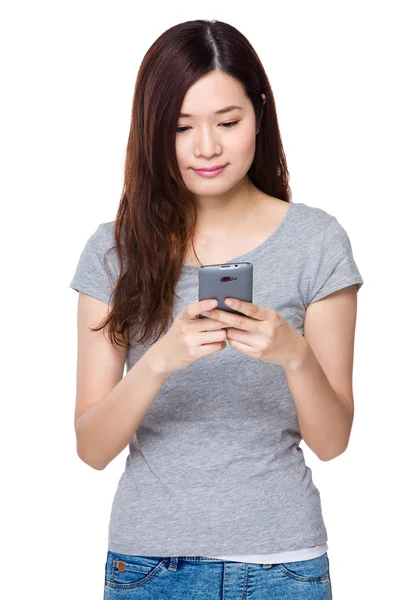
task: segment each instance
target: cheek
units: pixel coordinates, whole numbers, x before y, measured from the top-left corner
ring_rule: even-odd
[[[177,138],[176,140],[175,147],[176,158],[178,163],[181,168],[185,162],[185,158],[186,152],[184,147],[186,145],[181,143],[183,141]]]
[[[256,143],[256,138],[254,129],[248,128],[247,130],[243,129],[235,138],[232,142],[231,150],[237,155],[243,155],[244,159],[248,159],[250,155],[254,156]]]

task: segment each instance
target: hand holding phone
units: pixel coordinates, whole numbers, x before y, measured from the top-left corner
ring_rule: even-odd
[[[147,352],[150,359],[150,365],[154,371],[168,375],[177,370],[181,370],[203,357],[219,351],[226,347],[226,329],[229,325],[208,317],[204,322],[196,318],[200,312],[217,308],[216,299],[199,301],[184,307],[174,320],[173,324],[166,334],[151,346]],[[209,330],[212,326],[214,330]]]

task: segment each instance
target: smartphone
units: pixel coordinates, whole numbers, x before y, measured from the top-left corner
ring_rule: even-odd
[[[201,266],[198,272],[199,285],[198,296],[199,301],[214,298],[218,300],[218,304],[215,308],[236,314],[243,315],[240,311],[235,310],[228,306],[224,303],[225,299],[230,297],[239,299],[248,302],[252,302],[253,294],[253,264],[250,262],[239,262],[237,263],[227,263]],[[200,314],[198,318],[206,318]]]

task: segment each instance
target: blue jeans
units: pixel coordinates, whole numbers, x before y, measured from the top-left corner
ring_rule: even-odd
[[[261,600],[332,600],[332,592],[327,553],[313,559],[268,565],[227,561],[199,556],[177,557],[155,557],[125,554],[108,551],[105,570],[104,600],[244,600],[248,599]]]

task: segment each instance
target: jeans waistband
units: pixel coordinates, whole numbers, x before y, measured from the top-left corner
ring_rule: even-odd
[[[178,567],[179,561],[184,560],[182,561],[195,562],[220,562],[218,563],[230,562],[220,559],[201,556],[177,556],[175,557],[166,557],[165,562],[169,563],[168,569],[172,571],[176,571]],[[264,568],[269,568],[273,565],[269,564],[260,565]]]
[[[167,557],[166,561],[169,561],[169,570],[177,570],[178,566],[178,562],[181,560],[191,562],[222,562],[220,563],[227,562],[220,559],[201,556],[177,556],[175,557]]]

